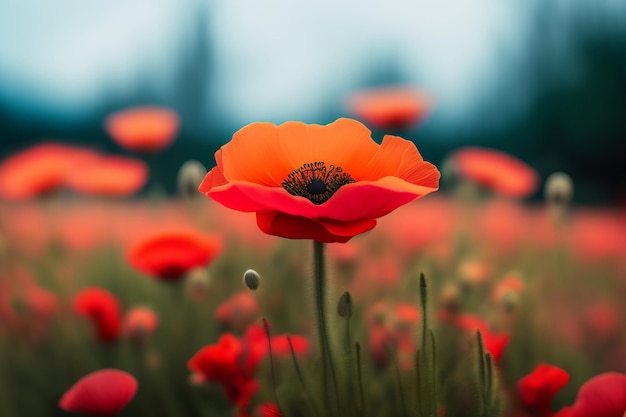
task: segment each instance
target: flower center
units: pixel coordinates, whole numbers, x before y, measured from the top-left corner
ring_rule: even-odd
[[[327,168],[324,162],[305,163],[300,167],[290,173],[283,181],[281,185],[288,192],[293,195],[305,197],[315,204],[321,204],[327,201],[338,189],[344,185],[355,182],[351,175],[343,171],[341,167],[331,165]]]

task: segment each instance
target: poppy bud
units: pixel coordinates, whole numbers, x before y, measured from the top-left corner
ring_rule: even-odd
[[[562,172],[558,172],[550,175],[546,181],[544,192],[545,199],[551,204],[557,206],[564,206],[572,199],[573,191],[573,183],[570,176]]]
[[[350,319],[352,312],[352,299],[350,293],[347,291],[342,294],[339,300],[337,308],[339,316],[346,319]]]
[[[260,284],[260,276],[256,271],[252,269],[249,269],[245,271],[243,275],[243,279],[245,284],[249,289],[253,291],[257,290]]]
[[[195,160],[187,160],[180,168],[178,172],[177,183],[179,193],[184,198],[188,198],[190,199],[202,195],[198,190],[199,186],[207,172],[206,168],[199,162]]]
[[[124,318],[124,327],[126,335],[136,344],[140,345],[146,342],[148,338],[156,329],[158,322],[158,318],[155,312],[149,308],[143,307],[136,307],[127,312]]]
[[[209,291],[210,285],[210,276],[205,268],[193,268],[187,275],[185,279],[185,285],[187,292],[191,298],[195,300],[200,301],[204,300],[207,296]]]

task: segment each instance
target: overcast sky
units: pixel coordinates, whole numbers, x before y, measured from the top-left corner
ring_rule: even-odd
[[[475,123],[485,97],[501,93],[502,86],[515,85],[515,73],[510,70],[522,52],[529,25],[531,2],[492,0],[301,0],[225,0],[209,2],[199,9],[200,0],[18,0],[3,0],[0,6],[0,96],[13,100],[24,109],[42,109],[76,119],[96,106],[104,89],[123,90],[132,86],[148,67],[155,87],[166,92],[185,32],[195,23],[194,14],[201,10],[207,14],[207,34],[215,61],[212,75],[216,81],[206,95],[232,123],[243,124],[257,120],[282,121],[292,119],[315,121],[329,104],[337,103],[350,91],[367,85],[373,70],[392,68],[401,80],[423,88],[434,96],[437,106],[431,122],[438,129],[459,129]],[[513,117],[524,109],[524,98],[508,101],[508,113],[502,108],[502,117]]]

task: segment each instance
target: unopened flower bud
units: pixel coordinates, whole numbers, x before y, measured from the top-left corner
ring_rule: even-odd
[[[192,298],[198,301],[204,300],[207,296],[211,285],[210,281],[210,277],[207,270],[203,268],[193,268],[187,275],[185,279],[185,286],[188,294]]]
[[[350,293],[347,291],[342,294],[339,300],[338,304],[337,309],[339,316],[346,319],[350,319],[352,312],[352,299]]]
[[[178,190],[180,194],[183,198],[193,198],[200,195],[198,188],[205,176],[207,172],[206,168],[199,162],[195,160],[188,160],[180,167],[177,180]]]
[[[548,203],[559,206],[566,205],[572,199],[573,191],[573,183],[570,176],[562,172],[558,172],[550,175],[546,181],[544,192],[544,196]]]
[[[245,284],[249,289],[253,291],[257,290],[260,284],[260,276],[256,271],[252,269],[249,269],[245,271],[243,275],[243,279]]]

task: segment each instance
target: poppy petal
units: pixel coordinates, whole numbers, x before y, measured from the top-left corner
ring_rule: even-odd
[[[260,211],[281,211],[287,214],[309,218],[330,218],[341,221],[352,221],[380,217],[413,200],[433,192],[436,188],[412,184],[396,177],[389,176],[376,181],[364,181],[348,184],[342,187],[324,204],[317,205],[303,197],[291,195],[281,187],[265,187],[249,182],[232,182],[223,186],[211,189],[206,193],[213,199],[229,208],[245,212]]]
[[[138,385],[136,379],[131,375],[118,369],[103,369],[87,375],[77,381],[62,397],[59,402],[59,407],[66,411],[86,414],[96,416],[111,416],[115,415],[125,407],[135,395]]]
[[[252,123],[235,133],[231,142],[223,146],[224,177],[231,181],[248,181],[269,186],[279,186],[289,173],[305,164],[320,161],[325,162],[327,166],[333,165],[342,167],[346,172],[350,172],[349,167],[356,167],[371,159],[375,154],[379,147],[371,138],[371,131],[358,121],[344,118],[324,126],[315,124],[308,125],[301,122],[287,122],[279,126],[269,123]],[[271,165],[265,162],[272,161]]]
[[[310,219],[298,216],[293,216],[277,211],[259,211],[257,214],[257,223],[260,229],[267,234],[294,239],[312,239],[319,242],[331,243],[336,242],[345,243],[357,234],[363,233],[373,228],[376,224],[376,220],[369,219],[351,222],[340,222],[329,220]]]

